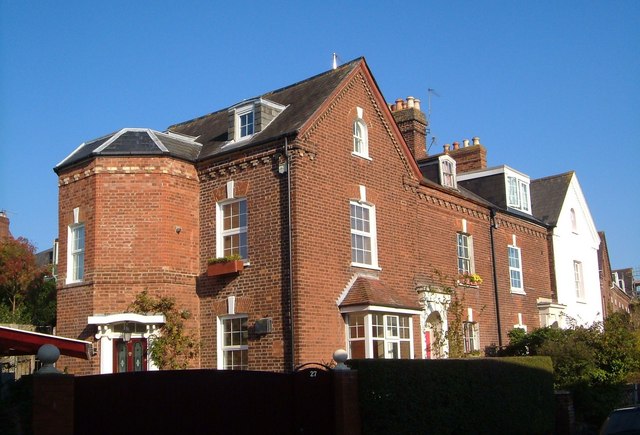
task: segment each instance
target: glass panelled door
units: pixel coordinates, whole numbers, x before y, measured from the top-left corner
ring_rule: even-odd
[[[147,344],[146,339],[140,338],[133,338],[127,342],[121,339],[114,340],[114,373],[130,372],[135,371],[147,371]]]

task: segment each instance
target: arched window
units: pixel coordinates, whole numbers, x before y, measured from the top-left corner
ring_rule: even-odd
[[[368,133],[366,124],[362,118],[363,114],[363,110],[358,107],[357,110],[358,116],[354,122],[353,127],[353,153],[359,156],[368,157]]]

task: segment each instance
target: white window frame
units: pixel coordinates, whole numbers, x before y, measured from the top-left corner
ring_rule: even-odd
[[[235,139],[236,141],[245,139],[249,138],[255,134],[255,114],[254,105],[250,105],[235,109],[235,127],[234,125]],[[252,121],[251,123],[247,123],[245,127],[250,125],[251,127],[250,132],[243,134],[242,132],[243,124],[242,126],[243,118],[250,115],[251,115]]]
[[[508,245],[508,258],[509,268],[510,288],[512,293],[517,293],[524,294],[523,274],[522,265],[521,248],[514,245]],[[519,281],[519,285],[513,281],[515,281],[514,274],[516,274]],[[512,257],[512,253],[516,255]]]
[[[248,370],[248,315],[244,314],[236,314],[234,315],[227,315],[218,317],[217,334],[217,365],[219,370]],[[237,319],[244,319],[244,324],[246,325],[246,329],[240,329],[240,334],[244,335],[241,339],[241,343],[239,344],[225,345],[225,335],[228,331],[225,330],[225,321],[231,321]],[[242,363],[237,366],[227,366],[225,362],[225,355],[229,352],[244,352],[247,359]],[[236,333],[236,331],[232,331],[231,333]]]
[[[529,189],[529,182],[513,175],[507,175],[506,180],[507,204],[508,207],[529,213],[531,209]]]
[[[348,313],[345,320],[348,352],[350,358],[354,357],[352,353],[352,342],[364,342],[365,358],[396,359],[414,359],[413,334],[413,320],[411,314],[399,312],[395,313],[376,311],[364,312],[360,311]],[[355,319],[361,320],[365,324],[359,323],[350,323]],[[382,353],[377,352],[378,343],[382,348]]]
[[[439,169],[441,184],[443,186],[452,188],[457,190],[456,169],[456,161],[448,155],[444,155],[439,157]],[[449,171],[444,170],[449,168]]]
[[[574,260],[573,264],[574,276],[574,282],[577,300],[584,301],[585,299],[584,276],[583,273],[582,262]]]
[[[84,223],[74,223],[68,227],[67,250],[67,269],[66,284],[82,282],[84,280],[85,264],[85,255],[86,231]],[[76,242],[81,240],[81,248]],[[78,238],[79,234],[83,235],[81,239]]]
[[[370,268],[378,268],[376,227],[376,210],[374,205],[360,201],[350,201],[350,223],[351,245],[351,266]],[[362,209],[368,211],[368,220],[353,214],[354,210]],[[365,258],[360,262],[358,252],[365,254],[368,252],[370,257],[370,261],[368,264]],[[358,246],[358,240],[363,241],[362,246]],[[367,240],[369,244],[368,250],[365,244]],[[357,225],[361,221],[363,225]],[[368,223],[368,230],[365,228]],[[357,227],[362,226],[362,228]]]
[[[363,118],[363,109],[357,106],[357,117],[353,123],[353,149],[352,153],[353,155],[369,159],[368,132],[368,128]]]
[[[480,351],[479,334],[479,323],[472,321],[464,321],[463,324],[464,350],[466,354]]]
[[[248,260],[248,208],[247,199],[243,197],[218,202],[216,208],[216,251],[217,257],[222,257],[236,253],[240,254],[242,258],[246,261]],[[224,229],[225,211],[225,207],[236,203],[240,204],[244,203],[245,214],[244,225],[240,225],[229,229]],[[242,241],[243,234],[246,241],[245,245],[240,244],[237,249],[227,253],[225,251],[225,238],[235,236],[237,234]]]
[[[456,251],[458,272],[461,275],[475,273],[474,263],[473,242],[473,238],[470,234],[463,232],[458,232],[456,235],[456,245],[457,253]]]

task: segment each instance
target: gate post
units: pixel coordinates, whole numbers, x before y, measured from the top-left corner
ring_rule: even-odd
[[[44,363],[44,367],[33,375],[33,392],[32,427],[34,435],[74,435],[74,376],[63,374],[53,367],[60,354],[59,350],[53,345],[45,344],[38,350],[38,358]]]
[[[345,350],[340,349],[334,352],[333,357],[337,364],[332,372],[333,378],[335,416],[335,431],[336,435],[357,435],[361,433],[361,424],[359,411],[358,388],[358,372],[350,369],[343,364],[347,359],[347,354]]]

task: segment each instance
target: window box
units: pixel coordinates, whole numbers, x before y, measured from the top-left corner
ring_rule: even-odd
[[[209,260],[209,263],[207,269],[207,276],[221,276],[225,275],[236,274],[240,272],[244,269],[244,260],[237,258],[237,256],[227,257],[217,258]]]
[[[479,286],[483,281],[479,274],[475,273],[465,273],[461,274],[457,282],[458,286],[468,287],[479,288]]]

